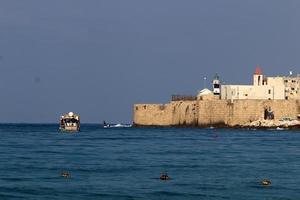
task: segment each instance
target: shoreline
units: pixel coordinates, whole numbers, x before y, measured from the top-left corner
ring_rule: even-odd
[[[145,125],[133,124],[132,127],[135,128],[195,128],[204,129],[202,128],[209,129],[241,129],[264,130],[271,130],[269,129],[276,130],[300,130],[300,125],[284,126],[286,127],[280,126],[253,126],[237,125],[231,126],[223,124],[221,125],[222,124],[200,125],[202,126],[196,125],[167,125],[169,126],[161,125]]]

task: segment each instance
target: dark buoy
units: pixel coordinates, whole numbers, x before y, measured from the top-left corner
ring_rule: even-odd
[[[167,173],[163,173],[160,177],[160,180],[170,180],[170,178]]]
[[[265,179],[261,181],[261,184],[264,186],[270,186],[271,185],[271,181],[267,179]]]
[[[61,172],[61,177],[68,178],[72,177],[71,176],[69,172],[65,171]]]

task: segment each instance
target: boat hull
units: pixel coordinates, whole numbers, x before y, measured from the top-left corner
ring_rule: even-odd
[[[81,129],[77,126],[68,126],[64,127],[61,127],[60,130],[64,132],[79,132],[80,130]]]

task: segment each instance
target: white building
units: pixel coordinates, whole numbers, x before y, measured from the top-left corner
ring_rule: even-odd
[[[264,99],[268,100],[274,99],[272,100],[279,99],[300,99],[300,76],[292,77],[294,76],[282,77],[265,77],[262,73],[261,68],[257,68],[253,76],[253,85],[221,85],[221,99],[232,99],[230,100],[239,99]]]

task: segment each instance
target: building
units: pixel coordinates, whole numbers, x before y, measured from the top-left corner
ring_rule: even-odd
[[[292,73],[288,76],[267,77],[263,75],[262,70],[258,67],[253,75],[253,85],[222,85],[220,79],[217,75],[213,78],[211,91],[206,88],[198,92],[197,96],[173,95],[171,101],[165,104],[135,104],[133,108],[133,124],[139,126],[173,126],[224,127],[292,127],[300,127],[300,75],[294,77]]]
[[[267,77],[262,74],[261,68],[257,67],[253,76],[253,85],[221,85],[221,99],[235,100],[236,99],[248,99],[267,100],[300,99],[300,76],[292,76],[292,72],[289,76]]]
[[[282,77],[283,79],[285,91],[285,99],[300,99],[300,77],[298,74],[295,78],[295,76]]]

